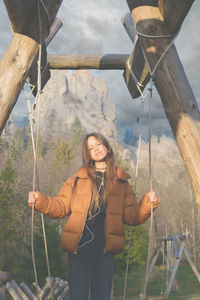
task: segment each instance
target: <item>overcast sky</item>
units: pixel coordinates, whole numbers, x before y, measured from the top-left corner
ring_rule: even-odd
[[[61,54],[84,53],[123,53],[128,54],[132,52],[133,46],[121,22],[121,17],[126,14],[129,10],[125,0],[101,0],[97,1],[91,0],[72,0],[63,2],[57,16],[62,20],[63,26],[58,33],[47,49],[48,53]],[[200,104],[200,39],[200,1],[196,0],[191,8],[175,41],[176,46],[185,71],[187,75],[198,104]],[[114,70],[112,71],[93,71],[95,76],[104,77],[109,88],[109,96],[116,103],[117,113],[117,124],[119,135],[122,135],[126,124],[131,126],[135,125],[138,113],[140,103],[139,99],[132,100],[124,83],[123,72]],[[152,131],[153,134],[170,134],[171,130],[169,126],[160,100],[154,88],[152,103],[152,117],[154,121]],[[11,37],[9,26],[9,21],[3,1],[0,1],[0,27],[1,31],[0,38],[0,57],[2,56],[9,44]],[[24,118],[26,111],[26,104],[24,98],[21,96],[14,110],[14,115],[18,120]]]

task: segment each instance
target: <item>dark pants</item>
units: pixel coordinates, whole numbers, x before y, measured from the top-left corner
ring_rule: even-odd
[[[93,251],[88,247],[83,248],[75,255],[69,253],[69,300],[110,300],[111,291],[114,266],[114,254],[104,254],[103,251]]]

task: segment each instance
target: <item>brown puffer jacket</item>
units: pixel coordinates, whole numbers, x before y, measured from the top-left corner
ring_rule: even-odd
[[[77,253],[79,243],[85,224],[90,203],[91,193],[91,182],[87,174],[86,168],[82,167],[73,177],[66,181],[56,197],[48,197],[38,192],[39,197],[37,199],[35,205],[35,209],[52,218],[62,218],[69,216],[67,219],[62,236],[62,248],[75,254]],[[135,199],[133,192],[127,180],[131,177],[118,166],[116,169],[116,176],[113,182],[110,190],[106,209],[105,232],[105,238],[106,242],[105,247],[105,252],[119,253],[123,251],[125,243],[125,236],[123,224],[136,225],[143,224],[150,215],[151,209],[148,194],[145,195],[139,204]],[[72,196],[72,190],[76,180],[76,186]]]

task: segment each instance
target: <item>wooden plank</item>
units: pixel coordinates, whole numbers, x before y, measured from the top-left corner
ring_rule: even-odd
[[[15,289],[17,293],[21,298],[21,299],[25,300],[29,300],[29,298],[27,296],[18,285],[15,280],[12,280],[10,283],[14,289]]]
[[[28,286],[23,282],[20,284],[21,287],[24,291],[30,300],[37,300],[37,296],[35,296]]]
[[[156,69],[154,76],[154,82],[162,101],[165,111],[173,132],[180,152],[193,187],[198,205],[200,205],[200,113],[193,93],[174,45],[173,44]],[[133,9],[132,15],[138,31],[144,34],[149,35],[159,36],[168,34],[168,32],[159,9],[155,7],[144,6]],[[166,49],[171,41],[169,38],[165,38],[157,39],[140,37],[142,48],[143,48],[151,70],[153,70],[159,59]],[[178,18],[179,12],[175,11],[174,13]]]
[[[163,16],[164,22],[170,34],[177,33],[182,24],[183,21],[192,5],[195,0],[188,0],[183,2],[182,0],[175,0],[177,1],[171,0],[158,0],[158,6],[162,16]]]
[[[49,54],[47,56],[50,69],[93,69],[112,70],[116,69],[121,70],[125,69],[127,59],[129,58],[129,54],[79,54],[63,55],[59,55]]]
[[[6,288],[10,295],[14,300],[22,300],[22,299],[17,292],[13,286],[8,282],[7,281]]]
[[[148,66],[145,60],[141,47],[140,42],[136,33],[134,26],[132,15],[128,12],[121,20],[123,25],[132,41],[134,45],[134,48],[130,57],[127,61],[125,70],[123,74],[123,77],[130,93],[132,97],[132,98],[136,98],[140,96],[142,91],[143,91],[150,78]]]

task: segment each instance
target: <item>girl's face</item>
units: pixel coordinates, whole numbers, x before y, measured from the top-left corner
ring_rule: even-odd
[[[90,155],[91,158],[96,162],[104,161],[104,160],[106,156],[108,151],[106,147],[98,141],[95,137],[91,136],[90,136],[87,141],[87,144]]]

